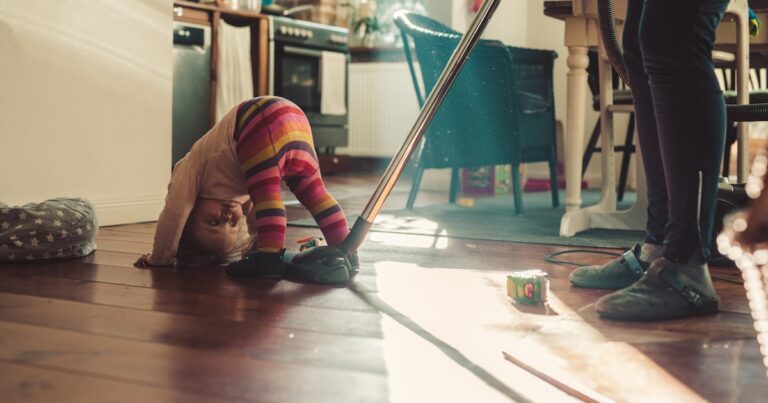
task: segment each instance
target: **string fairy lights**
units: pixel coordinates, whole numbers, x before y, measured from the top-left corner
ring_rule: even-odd
[[[754,322],[754,327],[757,332],[757,339],[766,369],[766,374],[768,377],[768,239],[753,239],[749,241],[741,241],[740,235],[746,231],[751,220],[754,225],[758,225],[758,216],[753,220],[749,219],[748,212],[741,211],[726,218],[724,229],[716,239],[719,252],[733,260],[741,271],[752,317]],[[764,180],[768,167],[768,154],[762,153],[755,157],[746,186],[746,192],[751,199],[758,199],[764,190],[765,185]],[[764,196],[760,202],[767,202],[768,198]]]

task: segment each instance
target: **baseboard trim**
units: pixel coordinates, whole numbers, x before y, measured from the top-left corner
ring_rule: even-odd
[[[158,198],[129,198],[121,199],[91,200],[96,209],[98,221],[100,226],[105,226],[127,224],[143,222],[156,221],[164,205],[164,197]]]

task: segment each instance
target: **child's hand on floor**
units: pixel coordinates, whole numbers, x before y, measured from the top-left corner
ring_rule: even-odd
[[[138,268],[146,268],[152,266],[149,262],[149,258],[150,254],[143,254],[133,265]]]

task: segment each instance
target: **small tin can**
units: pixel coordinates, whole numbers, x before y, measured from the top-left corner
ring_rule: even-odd
[[[537,305],[545,303],[547,299],[548,283],[548,278],[546,273],[541,270],[535,269],[513,273],[507,276],[507,294],[516,304]]]

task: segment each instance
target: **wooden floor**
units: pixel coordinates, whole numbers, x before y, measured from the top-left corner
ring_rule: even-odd
[[[574,398],[625,401],[767,401],[768,384],[738,273],[731,269],[713,269],[720,279],[714,282],[723,301],[723,312],[715,316],[656,323],[625,323],[599,320],[592,303],[605,292],[570,288],[567,279],[570,268],[545,263],[542,258],[565,247],[372,232],[361,251],[362,272],[346,287],[326,287],[265,280],[233,281],[217,267],[136,269],[130,265],[140,254],[150,251],[154,223],[101,228],[97,251],[88,258],[42,264],[0,264],[0,396],[3,401],[77,402],[90,401],[163,402],[255,401],[274,402],[431,402],[568,401]],[[505,297],[505,274],[533,267],[548,271],[551,281],[549,306],[525,309],[510,304]],[[361,211],[375,185],[376,177],[328,177],[329,187],[349,214]],[[400,185],[387,202],[388,207],[402,207],[406,189]],[[288,240],[316,234],[314,229],[289,227]],[[584,255],[572,257],[586,263],[604,261],[603,256]],[[420,202],[443,202],[444,195],[424,194]],[[307,217],[299,207],[289,207],[289,219]]]

